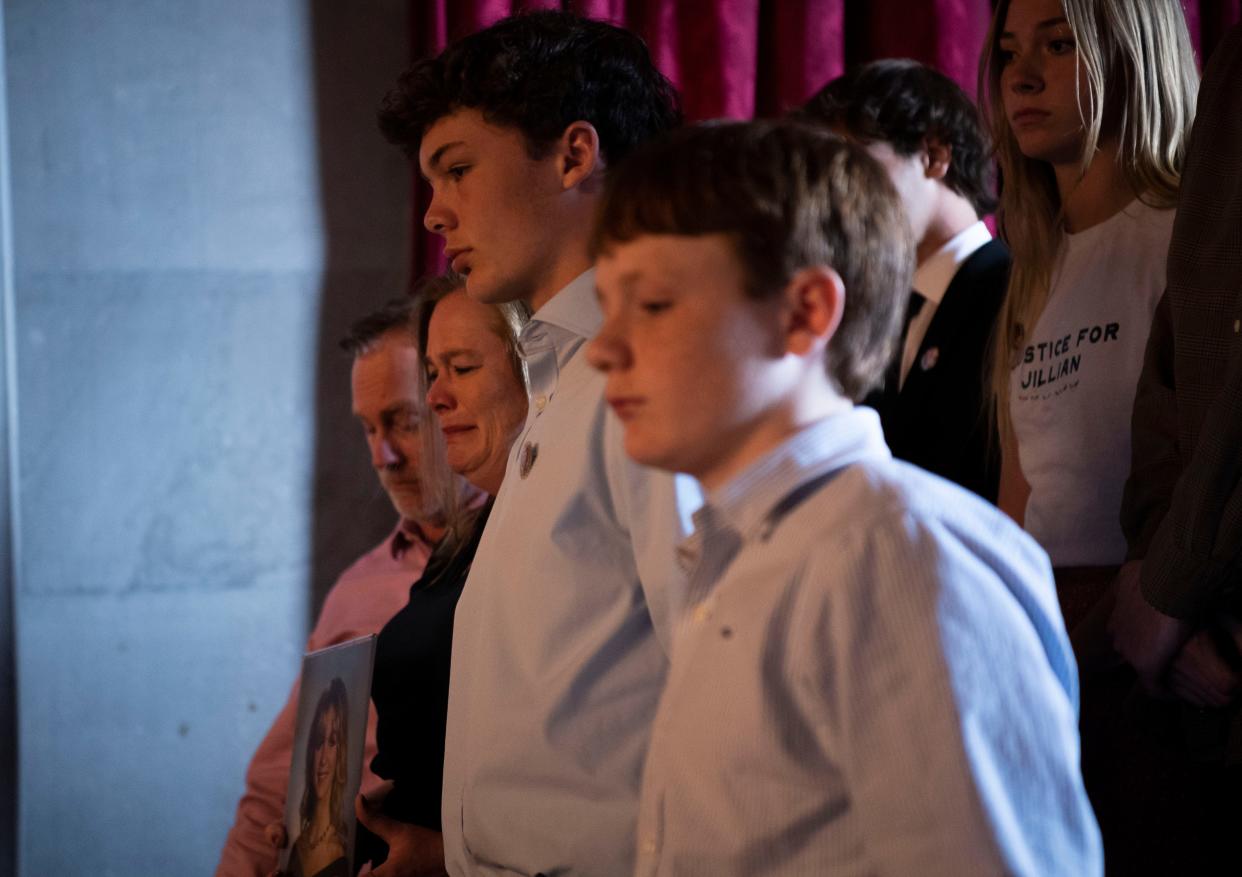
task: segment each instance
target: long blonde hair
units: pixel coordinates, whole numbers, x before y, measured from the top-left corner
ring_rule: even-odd
[[[1117,160],[1130,187],[1143,201],[1157,207],[1172,207],[1176,203],[1182,165],[1193,119],[1199,79],[1184,15],[1178,0],[1060,0],[1088,85],[1086,105],[1079,107],[1085,130],[1080,172],[1086,174],[1102,137],[1116,134],[1119,144]],[[1008,387],[1009,375],[1048,299],[1053,269],[1061,251],[1063,210],[1051,165],[1022,155],[1002,105],[1000,41],[1011,0],[998,0],[979,68],[979,101],[991,130],[1003,183],[998,214],[1001,233],[1012,253],[1013,263],[1006,297],[1000,312],[992,342],[991,390],[1001,436],[1009,438]]]

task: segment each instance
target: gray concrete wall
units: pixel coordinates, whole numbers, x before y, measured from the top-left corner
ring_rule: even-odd
[[[0,874],[12,874],[15,870],[17,813],[17,701],[13,612],[17,562],[13,551],[17,545],[18,515],[13,500],[14,443],[12,436],[17,418],[10,416],[9,403],[16,395],[10,391],[10,381],[14,377],[13,300],[9,185],[7,151],[8,143],[3,54],[4,14],[0,7]]]
[[[406,60],[405,12],[400,0],[344,3],[285,0],[6,0],[4,8],[13,212],[18,474],[22,527],[16,601],[20,744],[21,874],[209,874],[232,815],[247,758],[288,690],[312,614],[335,574],[391,525],[391,511],[376,486],[348,411],[347,364],[333,347],[347,320],[400,289],[405,281],[408,168],[374,131],[374,104]]]

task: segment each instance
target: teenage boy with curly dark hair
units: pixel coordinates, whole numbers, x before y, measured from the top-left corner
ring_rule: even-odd
[[[434,193],[423,222],[443,239],[452,269],[466,276],[466,293],[482,302],[525,301],[535,314],[521,334],[521,351],[530,379],[530,416],[511,452],[507,471],[456,613],[444,777],[443,838],[445,859],[450,873],[630,874],[632,867],[639,777],[656,703],[667,671],[666,651],[678,589],[674,546],[684,531],[674,478],[636,465],[624,457],[619,423],[606,412],[602,377],[590,368],[580,350],[600,322],[588,241],[606,175],[632,148],[680,123],[678,97],[637,36],[617,27],[563,12],[518,15],[454,43],[438,57],[417,62],[383,103],[381,128],[417,160]]]

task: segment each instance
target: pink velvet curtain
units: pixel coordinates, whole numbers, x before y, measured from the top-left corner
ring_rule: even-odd
[[[658,66],[680,89],[687,118],[772,116],[798,104],[847,66],[881,57],[911,57],[939,68],[974,95],[978,58],[991,14],[992,0],[568,0],[413,0],[411,22],[412,58],[439,52],[448,42],[520,10],[561,7],[626,26],[644,37]],[[1203,56],[1209,55],[1223,33],[1242,18],[1242,0],[1183,0],[1192,37]],[[415,274],[441,268],[440,245],[420,230],[425,191],[417,184],[413,204],[418,235],[413,258]]]

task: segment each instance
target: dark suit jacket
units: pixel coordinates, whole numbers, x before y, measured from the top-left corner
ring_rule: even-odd
[[[959,267],[933,317],[904,385],[898,390],[895,381],[865,400],[880,413],[885,437],[894,456],[924,468],[995,502],[999,483],[999,442],[992,435],[988,417],[987,360],[992,331],[1006,290],[1010,261],[1007,248],[995,239],[978,250]]]

